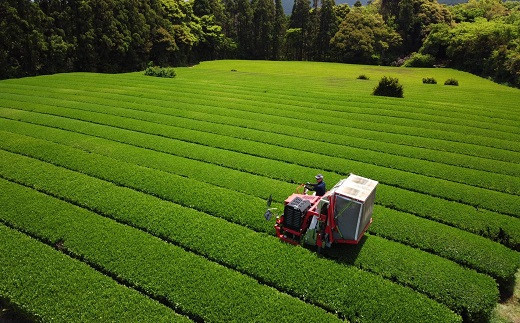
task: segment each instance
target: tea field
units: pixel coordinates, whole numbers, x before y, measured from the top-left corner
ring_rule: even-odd
[[[174,79],[154,78],[138,73],[116,74],[71,73],[0,81],[0,298],[7,308],[31,320],[56,321],[239,321],[329,322],[341,320],[371,322],[470,322],[491,320],[498,303],[512,297],[520,259],[520,91],[463,72],[447,69],[417,69],[301,62],[228,61],[205,62],[190,68],[178,68]],[[379,181],[372,225],[360,245],[336,247],[326,254],[280,242],[274,235],[274,220],[264,220],[266,199],[272,194],[277,208],[303,182],[310,181],[321,172],[329,188],[352,173]],[[397,77],[404,87],[404,98],[375,97],[370,94],[382,76]],[[459,86],[442,85],[447,78],[457,78]],[[434,77],[439,84],[421,84],[424,77]],[[363,73],[369,80],[356,79]]]

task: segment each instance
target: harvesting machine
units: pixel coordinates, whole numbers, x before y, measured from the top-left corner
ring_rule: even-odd
[[[379,182],[370,179],[351,174],[348,178],[341,180],[331,189],[322,196],[317,196],[298,193],[293,194],[285,200],[283,215],[278,216],[275,224],[276,234],[282,240],[294,244],[304,243],[317,246],[319,249],[329,247],[334,243],[345,244],[358,244],[372,222],[372,214],[376,188]]]

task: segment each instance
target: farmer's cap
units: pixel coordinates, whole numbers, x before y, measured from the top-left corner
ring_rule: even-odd
[[[314,177],[317,179],[323,179],[323,175],[322,174],[318,174]]]

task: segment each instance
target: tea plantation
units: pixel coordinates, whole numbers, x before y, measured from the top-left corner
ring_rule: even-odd
[[[299,62],[229,61],[205,62],[191,68],[175,68],[175,78],[149,77],[143,73],[113,74],[72,73],[0,81],[0,299],[10,311],[30,320],[57,321],[238,321],[329,322],[341,320],[371,322],[466,322],[489,321],[498,302],[512,296],[520,259],[520,91],[469,74],[448,69],[421,69]],[[271,194],[279,211],[283,201],[302,182],[312,181],[316,173],[322,173],[328,188],[352,173],[379,181],[373,224],[358,246],[339,246],[320,256],[313,250],[283,243],[274,236],[273,222],[263,218],[266,200]],[[404,89],[404,99],[371,95],[374,88],[383,76],[398,78]],[[458,80],[458,86],[443,85],[448,78]],[[423,84],[423,78],[434,78],[437,84]]]

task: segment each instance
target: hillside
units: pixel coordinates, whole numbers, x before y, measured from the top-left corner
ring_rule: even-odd
[[[520,91],[465,73],[449,69],[419,69],[304,62],[214,61],[179,69],[173,80],[144,76],[142,72],[122,74],[71,73],[0,81],[0,262],[0,297],[31,317],[63,321],[93,320],[296,321],[370,321],[449,322],[489,320],[500,296],[510,297],[520,262],[520,110]],[[303,182],[311,181],[316,173],[323,173],[328,188],[352,173],[379,181],[371,228],[358,246],[338,246],[320,256],[313,250],[282,243],[274,236],[273,221],[264,220],[266,198],[272,195],[276,208]],[[403,99],[371,96],[372,89],[383,75],[398,77],[404,88]],[[458,79],[459,87],[442,85],[447,78]],[[423,77],[434,77],[439,84],[422,84]],[[370,80],[357,80],[360,73]]]

